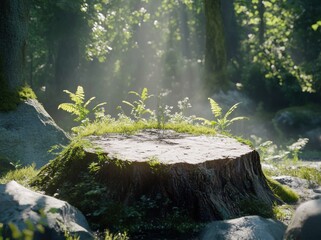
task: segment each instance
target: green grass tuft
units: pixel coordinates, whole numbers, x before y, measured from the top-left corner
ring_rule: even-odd
[[[35,165],[30,165],[32,166],[23,167],[19,169],[9,171],[0,178],[0,184],[5,184],[13,180],[26,187],[30,188],[30,181],[38,174],[38,170],[35,169]]]

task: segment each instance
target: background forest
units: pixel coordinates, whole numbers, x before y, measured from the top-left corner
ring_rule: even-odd
[[[239,134],[248,135],[253,133],[271,139],[278,135],[278,139],[304,137],[311,137],[314,148],[321,146],[318,140],[321,130],[319,126],[321,121],[319,104],[321,95],[321,26],[321,6],[318,0],[257,0],[245,1],[241,0],[227,1],[166,0],[162,1],[142,0],[97,0],[49,1],[33,0],[30,6],[25,81],[33,88],[46,109],[62,127],[69,129],[71,123],[67,123],[63,112],[57,109],[58,104],[66,101],[68,96],[62,92],[66,89],[74,92],[79,84],[83,86],[87,96],[96,96],[97,102],[107,102],[107,113],[113,115],[119,113],[117,106],[124,100],[128,99],[128,90],[140,91],[145,87],[156,96],[167,90],[172,91],[167,99],[170,106],[185,97],[189,97],[195,114],[204,116],[204,108],[208,108],[207,97],[212,97],[220,103],[229,107],[236,102],[242,102],[238,110],[243,112],[238,114],[249,116],[251,120],[233,130]]]

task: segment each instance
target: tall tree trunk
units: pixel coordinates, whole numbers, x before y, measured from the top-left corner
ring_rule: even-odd
[[[238,54],[239,44],[240,40],[238,28],[235,14],[234,5],[234,0],[221,0],[222,12],[222,17],[223,21],[226,45],[226,52],[227,58],[228,60],[237,56]]]
[[[265,24],[264,20],[264,16],[265,8],[262,0],[260,0],[258,3],[258,8],[260,21],[259,28],[259,43],[262,44],[264,43]]]
[[[227,64],[226,56],[225,41],[223,25],[221,10],[220,0],[203,0],[204,4],[204,8],[206,20],[206,40],[205,63],[205,78],[206,84],[208,89],[216,91],[221,90],[226,90],[228,86],[226,75],[226,62]]]
[[[23,82],[23,72],[26,48],[27,29],[28,15],[28,0],[1,0],[0,3],[0,69],[2,77],[7,84],[10,89],[13,90],[21,86]]]

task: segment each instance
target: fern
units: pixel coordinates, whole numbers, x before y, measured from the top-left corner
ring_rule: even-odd
[[[80,125],[85,125],[85,124],[90,122],[88,118],[89,114],[92,112],[94,112],[96,116],[96,112],[103,112],[105,111],[99,110],[103,105],[106,105],[106,102],[101,103],[96,105],[95,107],[90,110],[89,111],[88,106],[95,98],[96,97],[91,97],[90,99],[85,102],[85,94],[84,90],[82,86],[78,86],[76,91],[77,92],[73,93],[67,90],[62,91],[66,93],[67,93],[73,103],[61,103],[58,107],[58,109],[61,109],[67,112],[77,116],[74,120],[74,121],[83,123]],[[77,127],[73,129],[80,129]]]
[[[133,103],[126,101],[121,101],[125,104],[131,107],[131,113],[137,121],[143,120],[143,115],[148,114],[152,115],[153,113],[150,109],[146,108],[146,104],[145,101],[154,96],[148,94],[148,90],[147,88],[143,88],[142,92],[139,95],[139,93],[134,91],[130,91],[129,94],[132,94],[138,97],[139,99],[134,101]]]
[[[222,116],[222,109],[216,101],[211,98],[208,98],[209,102],[210,102],[211,110],[214,116],[214,120],[210,120],[203,118],[196,118],[199,120],[203,121],[203,124],[208,125],[213,127],[217,130],[221,132],[226,132],[228,127],[233,123],[237,121],[242,120],[248,119],[247,117],[241,116],[236,117],[231,119],[227,119],[237,108],[240,103],[235,104],[225,113],[223,117]]]
[[[215,117],[220,117],[222,114],[222,109],[217,102],[212,99],[213,98],[208,98],[209,102],[210,100],[211,110],[212,112]]]

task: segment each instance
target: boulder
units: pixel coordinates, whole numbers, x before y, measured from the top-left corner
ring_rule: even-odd
[[[10,183],[0,185],[0,223],[4,224],[4,228],[5,230],[3,234],[9,234],[8,229],[8,224],[11,223],[15,224],[20,230],[20,231],[27,228],[26,222],[30,222],[35,226],[39,223],[41,223],[45,229],[44,233],[37,232],[34,237],[35,240],[40,239],[65,240],[64,233],[67,232],[74,236],[78,236],[82,239],[94,239],[86,220],[80,211],[75,208],[64,201],[59,200],[52,197],[40,194],[32,191],[20,185],[14,181],[8,182]],[[8,235],[3,237],[9,237]]]
[[[54,158],[53,154],[48,152],[52,146],[60,144],[64,145],[68,143],[68,138],[62,129],[57,126],[53,120],[38,101],[33,99],[30,99],[20,104],[15,111],[5,112],[0,112],[0,156],[9,159],[13,162],[18,162],[23,165],[28,165],[35,163],[37,168],[46,164],[50,160]]]
[[[321,231],[320,227],[321,219],[321,199],[315,199],[317,200],[312,200],[302,203],[296,210],[291,223],[288,227],[286,231],[285,238],[287,240],[297,239],[304,240],[321,240]]]
[[[300,198],[300,202],[301,202],[313,199],[321,198],[321,194],[318,192],[317,188],[319,187],[317,183],[296,177],[290,176],[278,176],[272,178],[274,179],[280,183],[289,187],[299,194]]]
[[[311,105],[301,106],[286,108],[281,110],[277,112],[272,121],[277,131],[281,134],[285,135],[290,138],[290,137],[295,138],[301,137],[305,137],[310,139],[308,146],[316,149],[320,149],[321,145],[321,132],[320,128],[321,122],[321,109],[319,106]]]
[[[267,219],[257,216],[248,216],[224,221],[216,221],[209,224],[207,226],[201,235],[201,240],[258,240],[256,239],[265,240],[282,240],[286,227],[283,223],[271,219]]]

